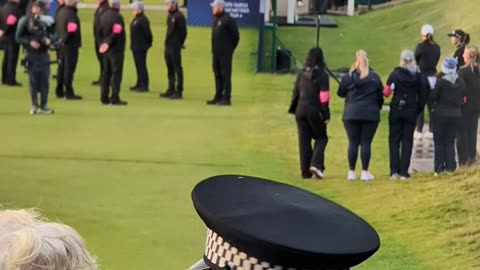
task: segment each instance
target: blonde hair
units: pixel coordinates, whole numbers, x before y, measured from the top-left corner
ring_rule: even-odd
[[[351,65],[350,73],[350,77],[355,70],[359,73],[360,79],[365,79],[369,74],[369,61],[368,57],[367,52],[363,50],[360,50],[356,52],[356,60],[352,66]]]
[[[471,58],[471,59],[467,64],[466,62],[464,67],[470,67],[473,72],[475,68],[479,68],[480,64],[480,54],[479,49],[475,46],[471,45],[467,45],[465,48],[466,51],[470,54]]]
[[[96,259],[89,254],[84,241],[78,233],[72,228],[63,224],[42,221],[41,217],[36,210],[28,209],[26,210],[10,210],[0,211],[0,225],[2,229],[0,232],[0,270],[97,270]]]

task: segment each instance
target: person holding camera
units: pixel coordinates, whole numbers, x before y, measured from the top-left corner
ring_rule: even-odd
[[[303,69],[298,73],[289,110],[289,113],[295,114],[298,131],[301,174],[304,179],[308,179],[314,177],[318,179],[323,179],[325,168],[325,150],[328,142],[327,129],[327,125],[330,120],[330,115],[329,106],[330,96],[329,77],[326,71],[326,66],[324,60],[323,52],[321,48],[312,48],[309,52]],[[312,151],[312,140],[314,140],[314,146]]]
[[[389,97],[393,92],[393,97],[390,105],[389,124],[390,173],[391,179],[395,180],[397,179],[406,180],[411,177],[408,172],[413,148],[413,136],[415,129],[417,117],[424,109],[426,99],[425,82],[415,61],[415,57],[413,52],[405,49],[401,54],[399,67],[395,68],[388,78],[387,83],[384,89],[384,96]]]
[[[415,50],[415,59],[422,75],[428,82],[429,87],[426,88],[426,96],[428,97],[429,93],[433,90],[435,86],[437,70],[436,68],[440,59],[441,51],[440,46],[433,40],[434,32],[434,28],[429,24],[423,26],[421,30],[422,42],[418,44]],[[414,139],[433,139],[432,117],[430,115],[429,130],[423,135],[424,122],[425,114],[423,109],[417,117],[416,131],[414,134]],[[430,109],[432,104],[427,104]]]
[[[460,166],[471,165],[477,160],[477,146],[478,124],[480,113],[480,57],[479,50],[476,46],[467,45],[465,49],[463,57],[466,64],[459,70],[459,77],[463,79],[465,83],[464,102],[462,109],[462,118],[461,118],[459,131],[457,137],[457,152]]]
[[[50,69],[51,60],[48,51],[50,47],[57,41],[57,36],[54,25],[54,21],[52,17],[43,15],[48,9],[48,3],[38,0],[34,0],[31,5],[32,9],[32,13],[19,19],[16,35],[16,41],[25,47],[26,53],[26,58],[24,64],[27,70],[29,78],[29,83],[32,105],[30,114],[52,114],[55,112],[47,106],[48,100]],[[38,92],[41,97],[39,104],[38,99]]]
[[[349,170],[347,179],[352,181],[357,179],[355,171],[359,147],[361,146],[362,171],[361,178],[362,181],[369,181],[374,180],[374,176],[369,172],[369,167],[371,155],[371,145],[380,121],[380,111],[384,103],[382,82],[380,78],[369,66],[369,60],[367,54],[363,49],[356,52],[356,61],[352,66],[348,74],[343,77],[337,93],[339,97],[345,98],[345,107],[343,116],[343,120],[349,141],[348,152]]]
[[[73,80],[78,61],[80,47],[82,42],[81,35],[80,19],[77,14],[77,6],[78,0],[65,0],[65,6],[61,8],[57,16],[56,26],[62,46],[59,49],[59,67],[57,77],[57,83],[56,94],[58,98],[64,98],[68,100],[82,100],[81,96],[75,94],[73,87]]]
[[[442,70],[438,75],[438,79],[435,88],[431,94],[431,100],[433,104],[432,111],[434,134],[435,159],[434,164],[435,176],[444,172],[450,174],[455,171],[457,166],[455,158],[455,140],[462,113],[461,109],[464,102],[464,97],[465,83],[463,79],[458,77],[457,70],[458,61],[454,58],[446,57],[442,63]]]
[[[15,33],[17,28],[18,22],[22,15],[22,11],[20,8],[20,0],[10,0],[0,8],[0,40],[4,48],[4,54],[2,66],[2,84],[10,86],[20,86],[22,85],[16,81],[16,71],[18,60],[20,47],[15,38]]]

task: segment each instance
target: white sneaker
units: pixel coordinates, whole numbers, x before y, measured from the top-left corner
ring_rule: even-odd
[[[366,171],[362,171],[361,178],[362,181],[371,181],[375,179],[375,178],[370,172]]]
[[[312,173],[314,178],[319,179],[323,179],[324,176],[322,171],[318,169],[315,167],[311,166],[310,168],[310,172]]]
[[[426,139],[432,140],[434,136],[432,132],[426,132],[424,136],[425,140]]]
[[[348,173],[348,175],[347,179],[351,181],[355,181],[357,178],[355,171],[350,170]]]
[[[33,106],[32,105],[30,112],[31,115],[33,115],[37,114],[38,108],[39,107]]]
[[[409,180],[409,178],[403,176],[399,178],[401,179],[399,180],[404,181]]]
[[[400,178],[399,174],[395,173],[396,174],[391,175],[390,179],[393,180],[398,180]]]
[[[422,140],[423,138],[423,134],[419,132],[415,131],[414,134],[414,139],[417,140]]]

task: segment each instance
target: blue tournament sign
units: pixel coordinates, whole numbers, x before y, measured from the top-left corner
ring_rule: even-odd
[[[256,0],[226,0],[225,10],[231,17],[235,19],[240,27],[253,27],[258,28],[263,22],[263,17],[261,6],[262,1]],[[196,0],[194,1],[189,1],[188,6],[188,21],[189,25],[202,26],[210,26],[212,21],[212,9],[210,4],[214,0]]]

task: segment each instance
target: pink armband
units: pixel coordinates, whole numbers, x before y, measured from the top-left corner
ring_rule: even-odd
[[[393,92],[390,85],[387,85],[384,87],[383,94],[385,97],[389,97],[392,93]]]
[[[7,18],[6,23],[9,26],[14,26],[17,22],[17,17],[14,15],[10,14]]]
[[[113,27],[112,32],[115,34],[121,34],[123,30],[123,28],[121,24],[114,24]]]
[[[319,99],[321,104],[325,104],[329,102],[331,97],[330,94],[331,93],[327,90],[322,90],[324,91],[320,91],[319,95]]]
[[[67,25],[67,32],[69,33],[73,33],[77,32],[78,28],[78,27],[77,23],[73,22],[69,22]]]

